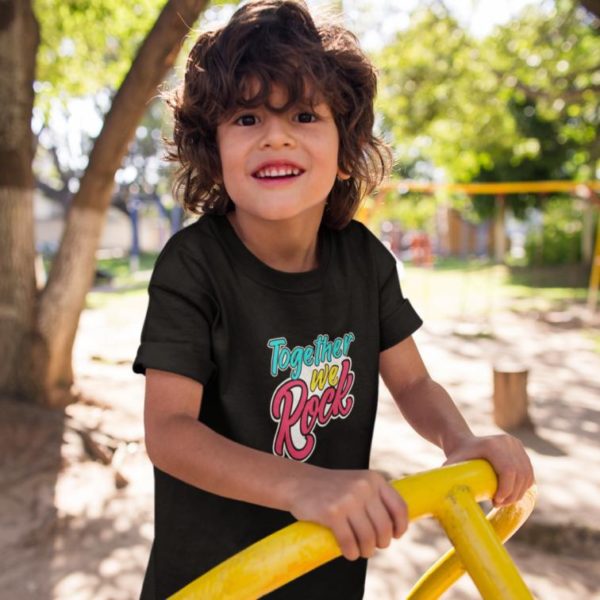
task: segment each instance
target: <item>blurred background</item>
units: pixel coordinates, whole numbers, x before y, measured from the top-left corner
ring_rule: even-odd
[[[376,129],[395,151],[393,176],[362,204],[358,215],[396,255],[402,288],[426,323],[415,336],[431,374],[449,390],[477,434],[508,430],[525,442],[535,465],[540,490],[537,510],[507,546],[531,589],[539,598],[600,598],[600,318],[597,306],[600,266],[598,211],[600,204],[600,2],[596,0],[308,0],[312,12],[334,11],[355,34],[379,70]],[[166,0],[1,0],[0,11],[0,359],[0,590],[14,599],[137,599],[153,534],[152,468],[143,447],[143,378],[131,372],[147,302],[147,287],[154,261],[169,236],[192,221],[171,195],[173,167],[162,160],[172,124],[159,92],[176,86],[196,32],[227,22],[238,3]],[[434,522],[422,522],[370,562],[366,599],[403,599],[416,579],[449,544]],[[382,384],[371,465],[395,477],[441,465],[443,456],[406,426]],[[445,597],[478,598],[466,576]]]

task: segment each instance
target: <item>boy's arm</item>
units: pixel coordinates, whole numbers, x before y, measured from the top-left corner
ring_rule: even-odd
[[[413,339],[409,338],[380,353],[380,374],[406,420],[421,436],[441,448],[447,457],[446,464],[477,458],[487,459],[493,466],[500,482],[493,500],[496,506],[509,504],[519,500],[534,481],[533,472],[530,461],[520,441],[506,434],[478,437],[474,435],[445,389],[430,378]]]
[[[276,458],[234,442],[218,434],[198,420],[203,393],[203,386],[195,380],[172,373],[153,369],[146,369],[146,394],[144,412],[145,440],[148,457],[155,466],[171,475],[196,487],[224,496],[273,508],[285,510],[292,481],[312,467],[293,461],[269,460]]]
[[[332,470],[286,459],[239,444],[217,433],[198,420],[203,392],[203,385],[190,378],[161,370],[147,369],[144,417],[146,447],[150,460],[161,470],[191,485],[222,496],[290,512],[296,519],[316,522],[331,528],[346,558],[371,557],[376,547],[386,548],[392,536],[400,537],[407,527],[407,511],[405,503],[381,474],[366,470]]]

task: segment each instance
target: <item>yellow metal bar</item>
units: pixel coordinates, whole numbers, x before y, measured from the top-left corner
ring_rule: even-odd
[[[556,181],[509,182],[487,183],[436,183],[424,181],[400,180],[388,180],[378,188],[378,192],[399,191],[397,192],[414,191],[428,193],[432,193],[438,190],[461,192],[469,194],[488,194],[492,195],[503,194],[536,193],[567,192],[578,193],[580,189],[583,193],[587,190],[600,191],[600,181],[595,180],[586,182],[564,181],[560,180]]]
[[[431,600],[439,598],[444,592],[464,574],[466,569],[453,547],[423,574],[407,596],[407,600]],[[492,510],[486,517],[503,543],[507,540],[517,531],[530,515],[534,507],[537,491],[536,487],[532,486],[520,501],[511,505]]]
[[[437,513],[439,505],[455,486],[468,486],[477,501],[491,498],[495,493],[497,485],[496,475],[489,463],[484,460],[473,460],[415,474],[392,482],[393,486],[404,499],[408,507],[410,521],[420,518],[433,515]]]
[[[473,497],[467,486],[457,486],[443,501],[437,516],[484,600],[533,600],[533,597],[527,588],[508,553]]]
[[[220,564],[170,597],[174,600],[199,600],[203,599],[228,600],[249,600],[259,598],[341,554],[331,530],[316,524],[305,522],[297,522],[270,535]]]
[[[594,311],[596,307],[599,285],[600,287],[600,221],[597,225],[595,247],[592,261],[592,265],[588,290],[588,308],[590,311]]]
[[[218,599],[223,600],[248,600],[260,597],[342,554],[333,535],[327,528],[312,523],[298,522],[268,536],[227,560],[189,584],[170,598],[178,600]],[[481,460],[476,460],[419,473],[391,483],[407,502],[410,520],[437,514],[441,505],[456,486],[468,488],[475,499],[480,500],[492,497],[497,487],[496,475],[488,462]]]

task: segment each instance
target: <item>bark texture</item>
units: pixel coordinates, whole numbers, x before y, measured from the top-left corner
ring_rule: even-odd
[[[36,54],[39,41],[38,27],[29,2],[22,0],[0,0],[0,115],[0,391],[1,395],[39,400],[43,394],[43,375],[40,371],[44,354],[43,343],[36,331],[36,291],[34,267],[35,256],[32,202],[33,190],[32,162],[33,156],[33,138],[30,126],[33,101],[33,84]]]
[[[114,176],[147,106],[147,102],[156,94],[157,88],[173,64],[186,34],[207,4],[209,0],[168,0],[157,21],[140,48],[129,72],[116,95],[90,156],[88,166],[68,212],[64,234],[45,286],[39,297],[38,304],[26,309],[27,314],[35,314],[35,330],[30,335],[35,343],[35,350],[29,353],[30,361],[37,362],[43,388],[43,403],[59,408],[77,398],[73,388],[72,351],[80,316],[84,306],[86,295],[92,283],[95,269],[95,255],[114,188]],[[34,268],[34,253],[19,267],[21,276],[25,273],[31,279],[30,288],[35,291]],[[3,6],[7,0],[0,0],[0,38],[4,16]],[[28,162],[29,168],[28,190],[33,186],[30,155]],[[25,398],[35,399],[24,387],[19,395]],[[32,137],[29,128],[31,110],[29,106],[27,122],[29,141]],[[9,2],[14,9],[22,4],[20,0]],[[33,236],[33,224],[27,226],[28,236]],[[7,315],[14,311],[14,304],[11,300]],[[0,378],[0,392],[3,384]]]
[[[0,394],[17,399],[28,399],[39,402],[43,402],[44,392],[44,368],[46,352],[42,338],[37,332],[35,311],[36,301],[36,293],[34,267],[33,218],[32,204],[33,190],[26,188],[0,186],[0,284]]]
[[[33,88],[36,55],[39,42],[38,26],[31,8],[31,2],[24,0],[0,0],[0,107],[0,187],[33,188],[32,162],[33,156],[33,137],[30,126],[34,95]]]

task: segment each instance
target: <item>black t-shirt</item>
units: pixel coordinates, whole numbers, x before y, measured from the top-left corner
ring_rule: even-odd
[[[192,378],[205,385],[198,419],[217,432],[248,447],[324,467],[344,469],[367,469],[377,403],[379,353],[411,335],[422,322],[401,292],[394,257],[366,227],[354,220],[340,232],[321,226],[318,236],[319,267],[303,273],[289,273],[271,269],[246,248],[225,216],[206,215],[171,237],[157,259],[149,286],[149,304],[133,371],[144,374],[146,368],[162,369]],[[175,478],[155,467],[155,536],[142,592],[143,600],[165,598],[238,551],[294,521],[292,514],[214,495]],[[341,556],[266,596],[273,599],[362,599],[367,560],[348,561]]]

